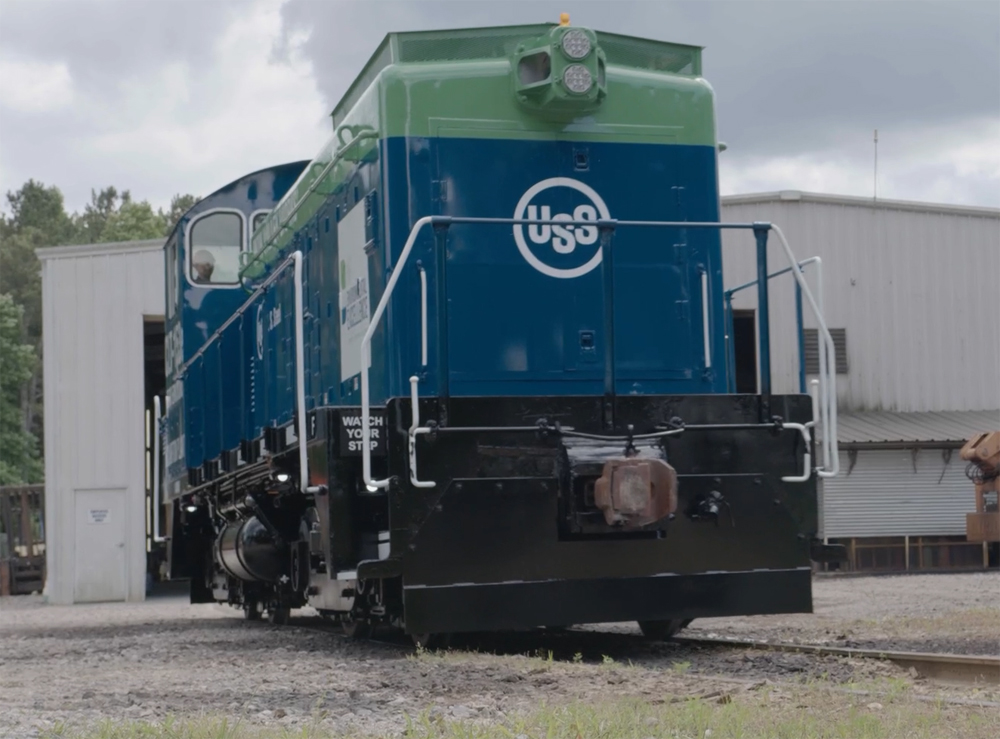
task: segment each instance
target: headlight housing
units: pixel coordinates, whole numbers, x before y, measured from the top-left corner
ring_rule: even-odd
[[[584,66],[580,64],[573,64],[566,67],[563,74],[563,81],[567,89],[576,94],[583,94],[589,91],[593,84],[593,78],[589,70]]]
[[[580,60],[586,57],[590,53],[591,47],[590,38],[582,30],[574,29],[567,32],[563,35],[561,44],[563,52],[571,59],[576,60]]]

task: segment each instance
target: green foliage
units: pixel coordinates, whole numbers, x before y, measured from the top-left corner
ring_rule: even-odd
[[[91,201],[80,214],[67,214],[61,190],[29,179],[21,188],[6,194],[9,215],[0,215],[0,290],[18,310],[17,318],[10,329],[5,322],[5,353],[11,346],[12,356],[3,355],[3,465],[10,460],[30,460],[10,464],[18,469],[25,482],[41,481],[41,464],[37,459],[38,439],[42,438],[42,374],[41,359],[42,313],[40,265],[36,255],[36,249],[52,246],[161,238],[168,235],[181,217],[199,199],[191,195],[174,195],[169,210],[155,209],[146,201],[134,201],[129,191],[108,187],[91,193]],[[20,419],[20,432],[14,436],[11,425],[14,419]],[[3,466],[3,481],[7,481],[8,468]],[[18,369],[13,375],[7,364]]]
[[[75,242],[80,244],[115,242],[158,238],[167,236],[185,212],[199,200],[193,195],[175,195],[168,210],[154,210],[147,201],[134,202],[129,191],[118,192],[115,187],[110,186],[97,192],[92,190],[90,203],[86,205],[83,213],[73,218],[76,231]]]
[[[165,221],[165,226],[164,235],[168,235],[183,215],[201,199],[188,193],[184,195],[176,195],[172,198],[169,210],[163,214]]]
[[[31,377],[37,363],[35,352],[32,346],[22,342],[22,308],[16,304],[11,296],[0,293],[0,484],[13,484],[35,482],[42,479],[43,473],[38,454],[36,438],[25,428],[21,399],[22,389]]]
[[[76,228],[72,218],[66,212],[61,191],[55,186],[47,187],[33,180],[29,180],[20,190],[7,193],[8,204],[11,212],[11,217],[5,220],[5,231],[8,227],[14,232],[22,232],[27,229],[34,229],[41,233],[48,245],[69,243],[75,236]]]

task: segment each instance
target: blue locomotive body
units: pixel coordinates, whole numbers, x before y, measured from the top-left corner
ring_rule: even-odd
[[[816,554],[816,482],[811,470],[813,406],[809,396],[771,396],[766,366],[766,309],[761,311],[761,393],[732,396],[724,311],[716,148],[711,96],[691,47],[657,46],[555,26],[479,31],[487,56],[463,66],[448,55],[407,66],[407,35],[391,36],[334,114],[337,135],[316,159],[249,174],[197,204],[168,241],[167,407],[165,488],[171,505],[172,570],[192,579],[192,599],[225,601],[279,620],[307,602],[359,633],[381,620],[415,634],[634,619],[650,634],[668,634],[695,616],[810,610],[810,557]],[[492,121],[474,117],[455,96],[437,97],[446,81],[496,107],[499,92],[512,97]],[[561,88],[543,75],[558,52],[577,60],[585,38],[587,64],[566,65]],[[745,225],[757,238],[760,275],[766,275],[767,224]],[[648,69],[628,69],[636,50],[648,53]]]

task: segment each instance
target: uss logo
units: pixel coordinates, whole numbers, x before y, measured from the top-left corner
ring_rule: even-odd
[[[599,265],[602,258],[597,220],[610,218],[608,208],[598,193],[580,181],[564,177],[555,177],[538,182],[526,191],[516,206],[513,217],[517,219],[553,220],[555,224],[514,224],[513,229],[514,240],[521,254],[532,267],[548,276],[563,279],[579,277],[588,273]],[[572,221],[593,221],[595,225],[573,224]]]

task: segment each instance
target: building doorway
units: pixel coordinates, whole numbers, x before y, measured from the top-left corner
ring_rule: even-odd
[[[161,580],[161,564],[167,560],[166,542],[157,540],[164,538],[166,531],[166,522],[162,507],[157,515],[156,507],[162,494],[156,478],[162,476],[162,451],[156,443],[155,399],[159,398],[162,404],[165,392],[165,321],[163,316],[144,316],[143,326],[144,336],[144,380],[146,499],[146,550],[147,554],[146,595],[150,594],[154,584]]]
[[[756,394],[758,390],[756,319],[755,310],[733,310],[733,342],[735,361],[735,391],[739,394]]]

